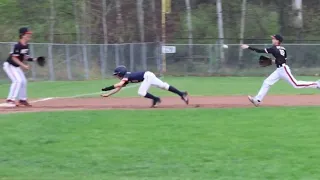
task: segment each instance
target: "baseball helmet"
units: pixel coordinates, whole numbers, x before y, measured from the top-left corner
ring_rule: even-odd
[[[123,77],[127,72],[127,68],[124,66],[119,66],[115,68],[113,75],[118,75],[116,76]]]
[[[275,34],[275,35],[270,36],[274,39],[278,40],[280,43],[283,42],[283,37],[280,35],[279,34]]]
[[[32,33],[27,27],[23,27],[19,29],[19,35],[32,34]]]

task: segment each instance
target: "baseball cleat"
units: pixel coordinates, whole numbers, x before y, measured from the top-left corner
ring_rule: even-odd
[[[260,105],[260,101],[255,99],[254,97],[248,96],[249,101],[255,106],[258,107]]]
[[[152,103],[152,106],[150,107],[154,108],[158,106],[161,102],[161,99],[159,98],[155,99],[154,99]]]
[[[8,99],[6,101],[7,104],[14,104],[16,102],[14,100]]]
[[[189,100],[188,93],[187,92],[183,92],[183,96],[182,94],[181,98],[187,105],[189,104]]]
[[[26,100],[19,100],[19,105],[29,107],[33,106]]]
[[[17,107],[21,104],[17,101],[11,100],[12,99],[7,99],[6,101],[7,107]]]

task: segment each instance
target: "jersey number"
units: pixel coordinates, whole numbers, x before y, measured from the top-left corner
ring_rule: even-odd
[[[285,50],[281,49],[279,50],[281,55],[284,56],[285,56]]]

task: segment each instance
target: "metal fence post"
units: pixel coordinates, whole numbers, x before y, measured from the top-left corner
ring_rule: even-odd
[[[119,47],[118,46],[120,45],[116,44],[115,47],[115,61],[117,68],[120,64],[119,55]]]
[[[130,71],[134,71],[134,44],[131,43],[130,46]]]
[[[217,40],[215,46],[214,51],[216,55],[216,69],[218,70],[222,67],[222,63],[221,54],[217,52],[220,52],[220,45],[218,41]]]
[[[49,68],[50,80],[53,81],[55,80],[54,66],[53,59],[52,48],[52,44],[49,44],[48,47],[48,56]]]
[[[70,53],[70,49],[68,44],[66,45],[65,46],[66,59],[67,73],[68,79],[71,80],[73,79],[72,74],[71,68]]]
[[[100,45],[100,66],[101,74],[102,78],[105,78],[106,77],[106,73],[105,68],[106,70],[106,64],[105,59],[106,61],[105,55],[106,53],[105,48],[106,50],[105,46],[107,45]]]
[[[88,61],[87,52],[87,48],[85,44],[81,47],[83,47],[83,57],[84,65],[85,79],[87,79],[88,81],[89,77],[89,70]]]
[[[209,46],[208,44],[208,48],[209,62],[209,66],[208,73],[211,73],[209,74],[213,73],[213,60],[214,62],[213,55],[213,51],[212,53],[213,46],[211,43]]]
[[[161,43],[157,42],[156,45],[155,51],[155,55],[156,59],[158,72],[161,74]]]
[[[147,70],[147,59],[146,55],[147,57],[146,47],[146,43],[143,43],[142,46],[141,50],[142,54],[142,66],[144,70]]]
[[[124,58],[124,51],[125,45],[123,44],[119,44],[118,47],[118,53],[119,61],[119,65],[125,65],[126,64]]]
[[[34,63],[32,67],[32,73],[31,71],[32,75],[32,79],[35,80],[36,78],[36,64]],[[31,51],[30,55],[33,59],[35,56],[34,48],[33,44],[30,44],[30,51]]]

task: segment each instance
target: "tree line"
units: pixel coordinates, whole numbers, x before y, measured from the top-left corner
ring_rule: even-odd
[[[27,0],[0,0],[0,7],[1,11],[0,22],[0,41],[16,41],[18,28],[22,26],[28,26],[34,33],[34,42],[65,43],[86,43],[91,44],[141,42],[157,42],[161,41],[161,0]],[[297,42],[316,41],[320,40],[320,35],[318,30],[320,25],[320,18],[319,13],[320,1],[316,0],[303,1],[303,5],[301,10],[294,9],[293,0],[247,0],[246,5],[245,28],[244,37],[248,43],[265,43],[271,34],[278,33],[283,34],[285,38],[291,42]],[[189,0],[190,6],[193,43],[216,43],[218,36],[216,0]],[[172,9],[171,13],[166,15],[166,28],[167,42],[174,43],[184,43],[188,42],[187,8],[186,4],[186,0],[172,0]],[[226,43],[238,43],[241,23],[240,19],[242,10],[241,5],[243,0],[222,0],[223,28]],[[300,12],[302,16],[301,22],[297,22],[296,18]]]

